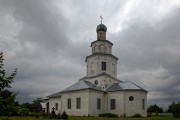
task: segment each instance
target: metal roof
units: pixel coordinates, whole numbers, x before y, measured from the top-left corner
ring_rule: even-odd
[[[117,80],[121,82],[122,81],[118,79],[113,77],[108,74],[104,72],[101,73],[101,74],[94,76],[88,77],[86,76],[78,80],[85,80],[91,78],[99,77],[100,76],[104,76],[104,75]]]
[[[98,87],[92,83],[84,80],[82,80],[74,84],[59,92],[48,96],[47,97],[51,98],[60,97],[61,95],[62,94],[60,93],[73,91],[86,89],[91,89],[107,92],[113,91],[126,90],[141,90],[147,92],[147,91],[135,84],[129,81],[125,82],[115,83],[113,84],[107,89],[105,91],[103,90],[99,87]]]
[[[103,91],[101,89],[90,82],[86,81],[80,81],[76,83],[65,89],[60,92],[64,92],[73,91],[79,90],[91,88],[92,89],[100,90]]]
[[[51,98],[60,97],[61,96],[61,92],[57,92],[59,93],[55,93],[46,97]]]
[[[142,90],[147,92],[147,91],[135,84],[129,81],[125,82],[115,83],[109,87],[106,91],[111,91],[124,90]]]

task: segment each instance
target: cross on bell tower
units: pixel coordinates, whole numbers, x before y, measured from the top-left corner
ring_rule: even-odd
[[[100,16],[101,20],[101,25],[102,23],[103,17],[101,16],[103,15]]]

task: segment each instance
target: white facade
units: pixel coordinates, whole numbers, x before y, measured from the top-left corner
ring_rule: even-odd
[[[51,113],[53,106],[55,109],[56,114],[61,113],[65,110],[68,115],[79,116],[97,116],[103,113],[111,113],[116,114],[120,117],[126,116],[128,117],[132,116],[137,113],[141,114],[143,116],[147,116],[147,91],[131,82],[124,82],[117,79],[117,62],[118,58],[112,55],[112,48],[113,44],[110,41],[106,40],[106,33],[107,29],[105,25],[101,24],[98,25],[96,30],[97,32],[97,40],[91,43],[92,51],[92,55],[87,56],[85,60],[87,64],[87,75],[83,78],[82,78],[76,83],[65,89],[64,90],[49,96],[48,95],[49,100],[46,106],[46,112]]]

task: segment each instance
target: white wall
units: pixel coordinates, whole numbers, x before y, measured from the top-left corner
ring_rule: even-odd
[[[147,116],[147,93],[142,91],[116,91],[114,92],[109,92],[107,95],[108,99],[108,103],[107,108],[108,106],[108,111],[106,112],[115,113],[113,114],[118,114],[118,116],[123,116],[124,113],[127,117],[130,117],[136,114],[137,113],[141,114],[143,116]],[[116,99],[116,109],[114,110],[110,110],[110,99]],[[145,109],[142,109],[142,99],[145,99]],[[129,100],[129,97],[132,96],[134,97],[134,100],[132,101]]]
[[[50,113],[52,111],[52,107],[55,107],[55,103],[58,103],[58,111],[56,111],[56,114],[61,113],[65,110],[66,111],[68,115],[77,116],[81,116],[85,115],[86,116],[90,115],[93,116],[97,116],[100,114],[105,113],[109,113],[118,114],[118,116],[123,116],[124,114],[128,117],[130,117],[137,113],[141,114],[143,116],[147,116],[147,93],[143,91],[118,91],[105,93],[103,92],[90,89],[85,89],[87,90],[82,90],[70,92],[62,93],[61,98],[50,98],[49,101],[49,107]],[[115,110],[111,110],[110,107],[110,100],[112,99],[116,99],[116,108]],[[81,98],[81,109],[76,109],[76,98],[80,98],[79,97]],[[101,108],[99,111],[97,108],[97,99],[100,98],[101,100]],[[67,99],[70,98],[71,100],[71,109],[67,109]],[[142,108],[142,99],[145,99],[145,109]],[[134,97],[134,100],[132,101],[129,100],[130,95]]]
[[[92,57],[89,57],[87,60],[87,76],[89,77],[98,75],[102,73],[103,72],[104,72],[115,78],[117,78],[117,60],[114,58],[110,56],[102,55],[96,55]],[[106,70],[102,70],[102,62],[106,62]]]
[[[108,92],[107,97],[107,113],[111,113],[116,114],[119,116],[122,116],[124,113],[124,92],[122,91],[116,91],[114,92]],[[116,99],[116,109],[115,110],[111,110],[111,105],[110,107],[111,103],[110,104],[111,100],[112,99]]]
[[[55,104],[58,103],[58,110],[55,110],[56,115],[57,114],[62,113],[61,108],[61,98],[59,97],[57,98],[50,98],[49,101],[49,113],[53,112],[52,111],[53,106],[55,109]]]
[[[105,94],[102,92],[101,91],[89,90],[89,115],[92,116],[99,116],[97,115],[101,114],[105,112],[105,104],[106,106],[105,99]],[[97,109],[97,99],[100,98],[101,100],[101,109]]]
[[[137,113],[141,114],[143,116],[147,116],[147,93],[142,91],[125,91],[125,112],[126,116],[132,116]],[[145,108],[143,111],[142,106],[142,99],[145,99]],[[129,100],[129,97],[132,96],[134,97],[134,100],[132,101]]]
[[[77,116],[81,116],[86,115],[87,117],[88,113],[88,109],[89,97],[89,91],[88,89],[86,90],[82,90],[70,92],[62,93],[62,111],[64,111],[65,110],[68,115]],[[81,109],[76,109],[76,98],[80,98],[79,97],[81,98]],[[67,99],[70,98],[71,100],[71,109],[67,109]]]

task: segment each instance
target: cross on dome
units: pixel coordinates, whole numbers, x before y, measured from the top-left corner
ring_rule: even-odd
[[[101,16],[103,15],[100,16],[101,20],[101,25],[102,23],[103,17]]]

